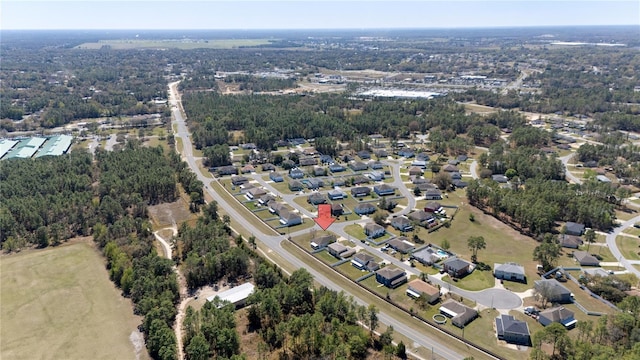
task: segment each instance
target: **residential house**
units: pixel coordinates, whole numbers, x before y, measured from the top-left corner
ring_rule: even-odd
[[[414,185],[423,184],[431,184],[431,180],[430,179],[426,179],[421,177],[414,177],[412,178],[412,182]],[[434,184],[433,186],[435,186]]]
[[[333,243],[332,243],[327,246],[327,250],[331,255],[335,257],[340,258],[341,254],[347,251],[348,249],[347,247],[339,243],[335,242]]]
[[[455,172],[459,172],[459,170],[456,166],[451,164],[448,164],[442,167],[442,171],[444,171],[450,173]]]
[[[235,167],[230,165],[228,166],[223,166],[216,169],[218,170],[216,170],[219,176],[232,175],[237,175],[238,173],[238,169]]]
[[[331,215],[334,216],[339,216],[343,214],[344,210],[342,205],[337,203],[332,203],[331,206]]]
[[[354,212],[358,215],[368,215],[373,213],[377,210],[376,206],[370,203],[360,203],[354,208]]]
[[[469,262],[458,257],[449,257],[442,263],[444,271],[454,278],[461,278],[465,276],[471,272],[471,268],[472,264]]]
[[[590,254],[586,251],[574,251],[573,254],[574,259],[582,266],[600,266],[599,261],[597,258]]]
[[[380,170],[384,168],[384,164],[383,164],[379,161],[372,161],[369,163],[369,167],[373,170]]]
[[[366,150],[362,150],[357,152],[358,157],[359,157],[363,160],[367,160],[371,158],[371,154]]]
[[[583,243],[583,240],[578,236],[573,235],[561,234],[559,237],[559,242],[561,246],[567,248],[578,249],[580,245],[584,244]]]
[[[395,195],[396,188],[391,186],[387,184],[383,184],[379,185],[375,185],[373,189],[375,193],[379,196],[382,196]]]
[[[494,266],[494,276],[499,279],[522,282],[526,282],[526,277],[524,267],[518,264],[512,262],[508,262],[503,264],[495,263]]]
[[[435,189],[437,190],[437,187],[433,184],[426,182],[423,182],[415,184],[414,190],[415,192],[415,189],[419,189],[422,193],[423,192],[430,190]]]
[[[336,242],[336,235],[327,234],[317,237],[313,238],[310,243],[311,247],[315,250],[325,248],[329,245]]]
[[[468,185],[468,183],[461,180],[452,180],[452,185],[456,188],[466,188]]]
[[[407,282],[407,277],[405,271],[398,268],[386,267],[376,271],[376,281],[381,284],[389,288],[395,288]]]
[[[271,213],[275,214],[279,214],[283,211],[287,211],[287,206],[274,200],[268,202],[268,209]]]
[[[464,155],[459,155],[457,158],[458,161],[461,162],[467,161],[468,157],[469,156],[462,154]]]
[[[346,170],[346,169],[343,165],[337,164],[334,163],[329,166],[329,170],[333,173],[342,172]]]
[[[317,153],[316,149],[312,147],[308,147],[303,150],[303,153],[307,156],[313,156],[317,154]]]
[[[383,236],[386,232],[383,226],[380,225],[375,223],[369,223],[364,226],[364,231],[367,236],[371,238],[375,238]]]
[[[425,152],[421,152],[417,154],[416,155],[416,160],[427,162],[430,161],[430,156]]]
[[[346,186],[346,180],[343,178],[334,178],[332,181],[334,187],[339,187]],[[346,198],[346,195],[345,196]]]
[[[266,195],[261,196],[258,201],[260,205],[267,205],[270,201],[275,200],[275,197],[273,195],[269,194],[264,194]]]
[[[319,159],[322,164],[330,164],[334,163],[334,159],[329,155],[320,155]]]
[[[398,151],[398,156],[406,158],[411,158],[415,156],[415,152],[409,149],[402,149]]]
[[[367,184],[371,181],[370,180],[369,178],[362,175],[358,175],[353,178],[353,184],[356,185]]]
[[[416,222],[421,226],[425,227],[429,227],[431,224],[435,224],[436,220],[434,216],[430,213],[428,213],[424,211],[415,211],[406,216],[412,221]]]
[[[424,298],[429,304],[433,304],[439,299],[440,295],[440,290],[432,285],[428,283],[418,279],[417,279],[410,282],[406,291],[407,295],[414,298]]]
[[[283,225],[288,227],[298,225],[302,223],[302,218],[297,214],[287,210],[282,210],[279,215],[280,217],[280,223]]]
[[[249,164],[246,165],[240,169],[241,173],[243,173],[243,174],[255,172],[255,170],[254,166],[253,166]]]
[[[528,325],[525,321],[516,320],[512,315],[500,315],[495,320],[497,336],[498,340],[503,340],[509,343],[529,346],[531,343],[530,335]]]
[[[253,143],[244,143],[246,144],[242,144],[238,145],[241,146],[239,147],[245,150],[253,150],[257,148],[255,144]]]
[[[425,212],[434,213],[438,213],[444,210],[440,203],[438,202],[430,202],[425,205],[424,210]]]
[[[378,267],[377,263],[376,263],[374,258],[372,255],[362,252],[358,252],[351,261],[351,264],[358,269],[362,270],[366,270],[370,268],[371,267]],[[376,270],[371,270],[374,271]]]
[[[416,166],[414,166],[409,169],[409,175],[412,176],[422,176],[423,174],[423,170],[420,168]]]
[[[588,269],[583,269],[583,273],[593,276],[608,277],[612,272],[605,270],[601,268],[586,268]]]
[[[274,171],[269,174],[269,178],[273,181],[277,183],[285,181],[282,175]]]
[[[475,310],[459,302],[452,299],[448,299],[441,305],[439,309],[440,313],[450,318],[451,318],[452,324],[460,328],[464,327],[478,316],[478,312]]]
[[[328,201],[327,200],[326,197],[322,194],[318,192],[313,193],[307,197],[307,202],[313,205],[324,204]]]
[[[264,163],[266,164],[262,164],[261,167],[263,172],[271,171],[275,171],[276,169],[275,165],[274,165],[270,163]]]
[[[353,162],[348,165],[353,171],[363,171],[368,169],[368,165],[366,163],[360,162]]]
[[[422,249],[418,251],[412,253],[411,257],[416,260],[423,264],[423,265],[430,266],[440,260],[441,257],[437,255],[437,249],[430,246]]]
[[[368,195],[370,194],[371,190],[369,187],[355,187],[351,189],[351,194],[354,198],[367,196]]]
[[[373,181],[382,181],[385,177],[384,173],[380,171],[371,171],[367,176]]]
[[[327,171],[326,170],[324,167],[315,166],[313,170],[313,175],[316,176],[326,176]]]
[[[390,222],[392,227],[393,227],[397,230],[403,232],[405,232],[413,230],[413,225],[411,221],[407,218],[403,216],[398,217],[392,218]]]
[[[259,198],[267,193],[264,189],[255,187],[257,188],[255,188],[250,189],[246,194],[246,197],[250,200],[259,199]]]
[[[585,230],[585,225],[580,223],[571,222],[567,222],[565,225],[565,234],[570,235],[580,236],[584,234]]]
[[[492,180],[499,183],[506,183],[508,182],[508,178],[505,175],[501,174],[495,174],[493,175],[492,176]]]
[[[324,181],[318,178],[308,178],[310,179],[306,179],[305,183],[307,188],[312,190],[316,190],[322,187],[324,187]]]
[[[329,191],[327,195],[328,195],[329,199],[333,201],[333,200],[337,200],[344,199],[346,196],[346,194],[342,191],[339,189],[335,189],[330,191]]]
[[[538,293],[542,294],[546,294],[548,301],[555,303],[572,303],[572,295],[570,291],[555,279],[542,279],[534,282],[534,288]]]
[[[380,149],[375,151],[376,156],[380,158],[385,158],[389,156],[387,151],[384,149]]]
[[[294,168],[289,170],[289,177],[293,179],[300,179],[304,178],[304,173],[301,169],[297,168]]]
[[[451,180],[461,180],[462,178],[462,174],[459,172],[453,172],[449,174],[451,175],[450,176]]]
[[[231,179],[232,185],[237,186],[243,185],[249,181],[248,178],[247,178],[243,176],[232,176]]]
[[[565,328],[570,329],[576,325],[577,321],[574,317],[574,312],[562,306],[542,310],[538,315],[538,322],[544,326],[547,326],[555,322],[562,324]]]
[[[411,164],[412,167],[417,167],[423,169],[425,169],[427,166],[427,162],[425,161],[415,159]]]
[[[317,159],[314,157],[301,157],[303,158],[299,158],[299,162],[300,166],[310,166],[317,165]]]
[[[459,161],[456,159],[451,159],[446,162],[450,165],[454,165],[455,166],[459,164]]]
[[[304,187],[302,183],[301,182],[296,180],[297,181],[290,181],[288,185],[289,190],[295,192],[303,190]]]
[[[440,190],[436,188],[429,188],[425,191],[424,192],[424,196],[426,200],[441,200],[442,198],[442,194]],[[429,185],[433,185],[431,184],[426,184]]]
[[[392,239],[387,242],[387,245],[393,249],[403,254],[406,254],[415,249],[415,245],[408,241],[407,237],[403,236],[400,237]]]

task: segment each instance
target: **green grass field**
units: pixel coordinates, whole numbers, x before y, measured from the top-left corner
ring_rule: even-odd
[[[640,239],[630,237],[626,236],[619,236],[616,238],[616,242],[622,254],[626,259],[633,260],[640,260]]]
[[[110,281],[101,256],[89,244],[77,243],[43,250],[26,251],[18,254],[2,256],[0,280],[1,300],[0,318],[2,318],[0,355],[1,359],[136,359],[136,350],[129,338],[142,319],[133,315],[131,302],[121,296],[119,291]],[[140,335],[141,358],[148,358],[141,333]]]
[[[169,48],[186,50],[203,48],[214,49],[232,49],[241,47],[254,46],[269,44],[272,39],[225,39],[205,40],[207,39],[195,40],[169,39],[163,40],[129,39],[119,39],[117,40],[100,40],[97,42],[89,42],[76,46],[76,49],[87,49],[91,50],[100,49],[106,46],[116,50],[141,49],[165,49]]]

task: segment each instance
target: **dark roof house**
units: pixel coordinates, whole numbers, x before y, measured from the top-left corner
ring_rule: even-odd
[[[391,186],[387,184],[380,184],[382,185],[378,185],[374,186],[374,192],[379,196],[395,195],[396,188]]]
[[[570,310],[562,306],[550,308],[542,311],[538,315],[538,320],[543,326],[547,326],[554,322],[560,323],[566,328],[570,328],[574,327],[577,322],[574,317],[574,313]]]
[[[321,249],[326,247],[330,244],[335,242],[336,240],[336,235],[327,234],[312,239],[310,243],[311,247],[314,249]]]
[[[573,251],[573,256],[576,260],[581,266],[599,266],[600,264],[598,259],[594,256],[590,254],[586,251]]]
[[[467,261],[457,257],[450,257],[443,262],[443,267],[444,271],[448,273],[451,277],[460,278],[465,276],[470,273],[471,269],[471,263]]]
[[[392,227],[399,231],[404,232],[413,230],[413,225],[411,221],[407,218],[403,216],[398,217],[392,218],[390,222]]]
[[[524,345],[528,346],[531,342],[528,325],[526,322],[517,320],[512,315],[501,315],[495,319],[496,329],[498,339],[514,344]]]
[[[452,299],[448,299],[440,306],[439,311],[444,315],[451,318],[454,325],[462,329],[467,324],[473,320],[479,315],[477,311],[466,306],[461,303],[456,301]]]
[[[318,192],[313,193],[307,197],[307,202],[313,205],[324,204],[328,201],[327,200],[326,197],[322,194]]]
[[[579,236],[583,235],[585,230],[585,225],[583,224],[572,222],[567,222],[565,225],[565,234]]]
[[[361,197],[366,196],[370,194],[371,190],[369,187],[355,187],[351,189],[351,195],[354,197]]]
[[[397,268],[386,267],[377,271],[376,272],[376,281],[381,284],[389,288],[395,288],[403,284],[407,281],[406,273],[402,269]]]
[[[410,243],[406,237],[402,236],[397,238],[392,239],[387,242],[387,245],[393,249],[401,253],[406,254],[413,250],[416,246],[414,244]]]
[[[384,227],[378,224],[374,223],[369,223],[364,226],[364,231],[367,236],[371,238],[376,238],[384,235],[386,231],[385,231]]]
[[[548,301],[555,303],[572,303],[571,293],[568,289],[561,284],[555,279],[542,279],[534,282],[534,287],[537,292],[541,294],[547,293]]]
[[[579,236],[571,235],[564,234],[564,235],[560,234],[562,235],[559,235],[559,241],[561,246],[567,248],[578,249],[581,244],[582,246],[583,242],[583,241]]]

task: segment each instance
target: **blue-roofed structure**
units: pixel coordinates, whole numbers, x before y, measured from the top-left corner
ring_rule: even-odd
[[[16,145],[13,148],[10,152],[8,152],[5,158],[9,159],[12,158],[31,158],[38,150],[42,146],[46,140],[45,138],[35,137],[22,140]]]
[[[67,152],[70,148],[73,137],[68,135],[57,135],[51,137],[46,141],[42,147],[37,153],[35,157],[47,156],[48,155],[55,156],[59,156]]]
[[[18,141],[6,139],[2,139],[4,140],[0,140],[0,159],[2,159],[17,143],[18,145]]]

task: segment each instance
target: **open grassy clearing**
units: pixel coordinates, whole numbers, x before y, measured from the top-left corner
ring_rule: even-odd
[[[314,256],[322,261],[326,264],[330,265],[334,264],[340,260],[336,258],[335,257],[328,253],[328,251],[322,251],[315,254],[314,255]]]
[[[628,227],[630,228],[626,228],[623,232],[624,233],[636,236],[636,237],[640,236],[640,228],[632,227]]]
[[[452,284],[463,289],[473,291],[477,291],[493,287],[495,284],[495,279],[491,271],[480,271],[476,269],[472,273],[457,281],[453,281],[450,276],[445,276],[442,280]]]
[[[129,339],[133,332],[139,336],[138,344],[141,358],[148,359],[141,334],[136,331],[141,319],[134,315],[131,302],[121,296],[119,291],[110,281],[102,258],[94,248],[82,241],[42,250],[30,250],[15,254],[2,256],[0,276],[1,301],[0,316],[2,320],[0,357],[4,359],[136,359],[136,349]]]
[[[142,49],[180,49],[184,50],[205,48],[208,49],[232,49],[242,47],[247,47],[265,45],[270,43],[274,39],[206,39],[192,40],[172,39],[158,40],[136,39],[110,39],[108,40],[100,40],[97,42],[89,42],[81,44],[75,47],[77,49],[87,49],[91,50],[100,49],[104,47],[109,47],[115,50]]]
[[[616,218],[620,220],[625,221],[629,220],[637,216],[638,216],[638,212],[636,210],[624,211],[616,210],[615,212]]]
[[[616,239],[616,243],[620,251],[625,258],[631,260],[640,260],[640,255],[639,257],[640,249],[640,238],[634,238],[627,236],[618,236]]]

